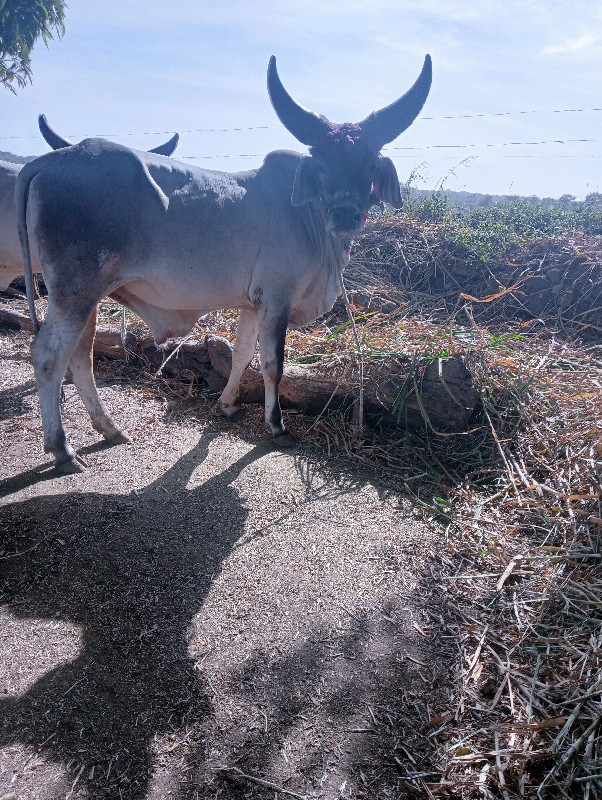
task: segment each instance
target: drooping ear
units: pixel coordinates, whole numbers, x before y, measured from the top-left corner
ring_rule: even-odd
[[[379,157],[376,175],[373,183],[375,192],[380,200],[391,205],[395,208],[401,208],[403,204],[398,176],[394,165],[390,158],[384,157]]]
[[[321,183],[319,177],[316,162],[310,157],[305,157],[299,164],[296,171],[291,199],[292,205],[297,206],[302,205],[311,200],[319,199],[322,193]]]

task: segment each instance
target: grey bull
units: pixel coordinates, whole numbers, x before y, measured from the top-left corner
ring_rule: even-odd
[[[16,205],[32,319],[38,324],[31,291],[30,247],[41,265],[49,295],[47,315],[31,346],[43,422],[45,451],[53,453],[57,468],[65,472],[83,471],[84,465],[66,439],[60,408],[61,383],[67,367],[96,429],[110,444],[130,441],[126,434],[117,427],[98,395],[92,372],[92,350],[98,300],[107,295],[127,306],[146,322],[158,343],[187,334],[200,315],[215,309],[239,308],[240,316],[229,379],[218,403],[228,418],[238,411],[238,385],[259,341],[261,370],[265,386],[265,419],[275,438],[282,446],[294,443],[284,426],[278,396],[287,326],[304,326],[330,309],[341,290],[341,274],[349,260],[351,238],[362,230],[369,206],[382,201],[401,206],[399,183],[392,161],[379,152],[414,121],[426,100],[432,80],[431,61],[427,55],[420,76],[405,95],[357,124],[335,124],[297,104],[281,84],[273,56],[268,68],[268,89],[274,110],[285,127],[311,151],[306,155],[285,151],[271,152],[258,169],[234,174],[203,170],[93,138],[25,164],[17,179]]]
[[[22,165],[8,162],[0,161],[0,291],[5,290],[14,278],[23,274],[23,265],[21,247],[18,234],[14,197],[17,177]],[[54,150],[72,146],[71,142],[58,134],[49,126],[44,115],[40,115],[38,122],[43,137]],[[150,151],[151,152],[168,156],[172,154],[178,143],[178,134],[175,134],[170,140]],[[40,272],[39,264],[35,260],[32,266],[35,272]]]

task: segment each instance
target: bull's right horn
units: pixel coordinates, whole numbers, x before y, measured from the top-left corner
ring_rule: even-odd
[[[166,156],[170,156],[176,148],[179,141],[179,134],[175,133],[173,137],[162,145],[152,148],[149,152],[158,154]]]
[[[309,146],[313,146],[322,140],[324,136],[334,127],[327,118],[311,111],[298,104],[286,91],[277,73],[275,56],[271,56],[269,63],[267,79],[269,96],[273,107],[278,117],[287,130],[302,143]]]

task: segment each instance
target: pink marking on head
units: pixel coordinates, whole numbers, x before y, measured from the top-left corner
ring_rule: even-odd
[[[322,141],[310,148],[310,153],[313,155],[316,149],[321,149],[325,147],[342,147],[346,150],[351,150],[360,139],[362,131],[361,127],[352,123],[344,123],[327,132]]]

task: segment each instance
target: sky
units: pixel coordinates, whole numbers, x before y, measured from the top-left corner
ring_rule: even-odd
[[[283,84],[297,101],[336,122],[356,122],[401,96],[418,77],[426,52],[433,58],[433,87],[418,120],[384,150],[396,165],[400,179],[425,189],[443,188],[493,194],[584,197],[589,192],[602,191],[602,4],[590,0],[507,0],[500,2],[489,0],[280,0],[169,0],[68,0],[65,37],[33,48],[33,84],[15,95],[0,86],[0,148],[20,155],[38,155],[48,149],[38,133],[37,115],[44,112],[52,128],[74,141],[98,134],[138,149],[151,149],[177,131],[182,138],[173,158],[208,169],[235,171],[257,167],[268,152],[280,148],[307,151],[281,126],[270,105],[266,88],[267,59],[274,53]]]

